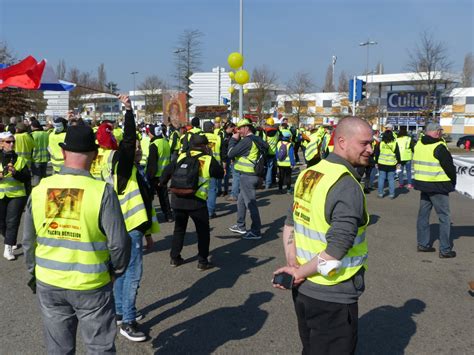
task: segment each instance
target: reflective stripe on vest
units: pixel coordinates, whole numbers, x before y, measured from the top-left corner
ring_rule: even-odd
[[[48,147],[49,135],[46,131],[33,131],[31,134],[35,143],[35,146],[32,153],[32,161],[36,163],[47,163],[49,159]]]
[[[195,196],[203,200],[207,200],[210,180],[210,170],[209,172],[211,161],[211,155],[204,155],[198,158],[203,164],[200,164],[199,171],[198,189],[195,194]],[[193,150],[190,151],[191,156],[195,156],[203,153],[202,152]],[[181,153],[177,160],[177,165],[186,155],[186,153]]]
[[[167,140],[163,138],[158,138],[156,139],[150,144],[154,144],[157,148],[158,154],[157,169],[155,175],[155,177],[160,177],[162,174],[165,168],[169,165],[170,161],[170,148],[169,144]]]
[[[389,143],[386,143],[382,141],[380,144],[380,153],[378,159],[378,164],[380,164],[388,166],[394,166],[398,163],[397,162],[395,151],[396,147],[396,141],[393,141]]]
[[[244,157],[245,156],[239,156],[235,157],[235,164],[234,166],[235,170],[244,173],[251,174],[255,174],[255,163],[258,156],[259,151],[257,146],[255,142],[252,141],[251,149],[250,150],[248,155]]]
[[[278,158],[280,158],[277,156],[277,166],[285,167],[289,167],[291,166],[290,153],[290,148],[292,145],[292,143],[284,141],[280,141],[277,145],[277,154],[279,154],[280,148],[282,144],[286,145],[287,150],[287,154],[284,160],[282,161],[281,162]]]
[[[413,153],[411,149],[410,148],[411,141],[411,137],[405,136],[401,136],[403,137],[398,137],[396,140],[398,144],[400,152],[400,157],[401,161],[408,161],[412,159]]]
[[[107,238],[101,231],[98,224],[102,197],[106,186],[104,182],[95,180],[90,177],[75,175],[54,175],[41,180],[40,184],[33,189],[31,199],[31,208],[34,226],[38,236],[36,240],[35,259],[36,263],[35,274],[38,280],[47,284],[65,289],[78,290],[90,290],[102,287],[110,282],[109,266],[110,255],[107,245]]]
[[[7,173],[0,181],[0,199],[3,199],[5,196],[9,198],[16,198],[26,196],[26,192],[24,183],[14,178],[11,173]],[[21,171],[27,164],[26,160],[18,156],[13,168],[18,171]],[[0,171],[3,172],[4,168],[0,162]]]
[[[293,211],[296,250],[298,262],[302,265],[308,262],[327,248],[326,234],[331,227],[326,220],[325,209],[327,194],[343,175],[349,175],[360,186],[356,179],[345,166],[324,160],[312,167],[307,169],[300,174],[295,185],[295,199]],[[306,278],[311,282],[324,285],[334,285],[349,279],[355,275],[361,267],[366,267],[368,253],[366,235],[366,228],[369,218],[366,207],[365,198],[361,187],[361,195],[364,199],[364,215],[366,224],[358,228],[357,235],[352,246],[342,260],[342,267],[335,275],[326,277],[318,273]]]
[[[122,194],[118,194],[117,190],[118,186],[117,177],[117,168],[118,164],[116,164],[114,175],[113,173],[114,189],[117,194],[119,200],[122,213],[124,218],[127,231],[131,231],[147,221],[148,221],[148,217],[143,199],[140,192],[137,180],[137,168],[133,165],[131,175]]]
[[[310,137],[310,142],[307,144],[305,152],[305,159],[308,161],[312,159],[319,153],[318,149],[321,141],[318,133],[313,133]]]
[[[62,155],[62,151],[60,146],[58,144],[64,142],[66,132],[62,132],[57,134],[53,132],[49,136],[49,140],[48,149],[51,159],[52,166],[54,171],[58,172],[64,164],[64,159]]]
[[[413,159],[414,173],[415,171],[414,178],[415,180],[428,182],[440,182],[451,181],[444,171],[439,162],[434,156],[434,152],[437,147],[442,144],[446,146],[444,142],[440,141],[436,143],[430,144],[423,144],[420,139],[415,146]]]

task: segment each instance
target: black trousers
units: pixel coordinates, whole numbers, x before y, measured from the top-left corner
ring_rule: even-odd
[[[278,167],[279,173],[279,180],[278,182],[279,186],[279,190],[282,190],[284,184],[288,185],[287,186],[287,189],[290,190],[291,188],[291,175],[292,171],[291,167],[284,167],[280,166]]]
[[[207,206],[194,210],[174,209],[175,219],[174,233],[173,235],[170,256],[173,259],[180,257],[180,254],[183,247],[185,234],[189,217],[192,219],[195,225],[198,239],[198,261],[206,263],[209,254],[210,238],[210,228],[208,211]]]
[[[3,199],[0,199],[0,234],[5,237],[4,244],[13,246],[17,244],[17,236],[21,218],[22,213],[27,201],[27,196],[23,197],[11,198],[5,196]]]
[[[165,218],[165,220],[171,219],[171,209],[169,200],[168,187],[166,186],[158,186],[159,179],[155,179],[154,182],[160,205]]]
[[[298,322],[299,332],[303,347],[302,354],[307,355],[312,354],[332,354],[336,355],[345,354],[354,354],[356,349],[357,342],[358,322],[358,303],[348,304],[341,304],[317,300],[306,296],[293,289],[293,299]]]
[[[299,163],[300,161],[298,152],[301,146],[301,141],[297,141],[299,142],[295,142],[294,147],[295,162]]]

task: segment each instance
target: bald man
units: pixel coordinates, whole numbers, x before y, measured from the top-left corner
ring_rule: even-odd
[[[317,164],[303,171],[299,176],[295,186],[294,203],[288,214],[283,233],[283,239],[287,265],[277,270],[275,274],[285,272],[294,276],[293,290],[293,297],[304,354],[354,354],[357,342],[358,300],[364,290],[364,275],[368,253],[365,232],[369,220],[365,202],[365,197],[356,168],[368,165],[372,149],[372,128],[363,120],[355,116],[342,119],[336,129],[334,141],[334,151]],[[301,194],[300,184],[308,183],[308,177],[312,182],[309,194]]]

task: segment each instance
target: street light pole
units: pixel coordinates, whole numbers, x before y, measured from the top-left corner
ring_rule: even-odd
[[[240,45],[240,53],[243,57],[243,0],[240,0],[240,41],[239,39]],[[240,121],[243,117],[243,85],[240,85],[239,96],[239,119]],[[239,68],[242,69],[242,68],[243,67]]]
[[[337,56],[333,55],[332,58],[332,85],[334,89],[335,90],[336,90],[335,81],[335,65],[337,60]]]
[[[136,84],[135,77],[137,73],[138,75],[138,72],[136,71],[134,71],[130,73],[133,77],[133,96],[136,96]],[[133,107],[135,106],[135,102],[133,102]]]
[[[369,38],[366,42],[362,42],[358,45],[362,46],[366,46],[367,47],[366,62],[366,84],[368,80],[368,75],[369,69],[368,71],[369,63],[369,47],[372,45],[376,45],[379,43],[375,41],[371,41]],[[368,85],[367,83],[366,85]]]

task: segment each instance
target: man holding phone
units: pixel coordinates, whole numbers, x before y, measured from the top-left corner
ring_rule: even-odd
[[[365,232],[369,220],[366,208],[365,196],[359,182],[360,178],[355,168],[368,165],[372,149],[372,130],[366,121],[356,117],[347,117],[340,121],[335,132],[334,145],[334,152],[317,164],[307,169],[300,174],[295,186],[294,203],[285,223],[283,239],[287,265],[275,271],[274,286],[281,288],[293,288],[293,298],[298,321],[299,334],[303,345],[303,354],[354,354],[357,345],[358,299],[364,290],[364,274],[367,264],[368,253]],[[299,184],[304,184],[309,176],[313,183],[304,190]]]

